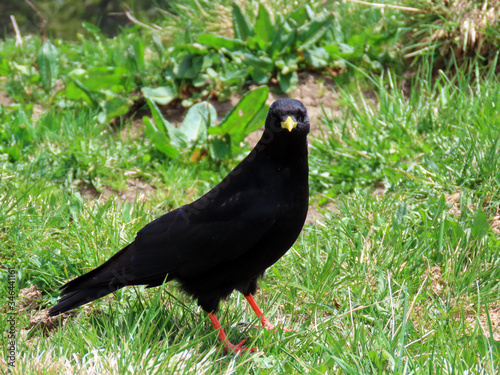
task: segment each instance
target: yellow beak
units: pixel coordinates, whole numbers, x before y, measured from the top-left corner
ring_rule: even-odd
[[[286,129],[290,132],[297,126],[297,122],[296,121],[295,123],[289,115],[285,121],[281,123],[281,127]]]

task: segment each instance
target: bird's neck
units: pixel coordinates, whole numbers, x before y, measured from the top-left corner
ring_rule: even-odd
[[[255,147],[257,154],[263,154],[270,158],[282,164],[296,163],[300,160],[307,160],[308,148],[306,135],[298,134],[275,133],[270,136],[263,135],[261,139]]]

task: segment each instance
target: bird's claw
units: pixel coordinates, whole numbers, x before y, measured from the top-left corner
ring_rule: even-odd
[[[280,330],[283,332],[288,332],[292,331],[296,332],[296,330],[287,328],[274,326],[263,314],[261,317],[261,323],[263,327],[267,330],[273,332],[277,332],[275,331]],[[255,328],[258,328],[258,326],[255,326]]]
[[[237,354],[241,354],[249,350],[250,352],[254,352],[258,349],[256,348],[245,348],[242,346],[246,343],[246,339],[243,339],[241,342],[236,345],[233,344],[228,341],[227,340],[224,344],[224,348],[223,349],[225,355],[229,352],[233,352]]]
[[[275,326],[269,323],[270,324],[263,325],[264,328],[269,331],[272,332],[280,331],[285,332],[299,332],[295,329],[280,327]],[[256,328],[260,328],[260,326],[259,325],[255,325],[252,327]]]

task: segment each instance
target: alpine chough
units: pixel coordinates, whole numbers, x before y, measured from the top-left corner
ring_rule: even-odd
[[[148,224],[137,233],[135,240],[97,268],[63,285],[60,299],[57,305],[50,309],[51,317],[63,313],[102,297],[125,286],[137,285],[160,286],[164,281],[177,280],[185,292],[197,300],[198,304],[207,312],[224,345],[225,350],[244,351],[243,341],[235,346],[229,342],[215,314],[221,299],[225,299],[235,290],[241,291],[266,329],[274,328],[265,317],[252,296],[256,292],[258,279],[264,275],[265,270],[282,257],[296,240],[304,224],[308,208],[308,159],[307,136],[310,124],[305,106],[296,99],[279,99],[271,105],[265,123],[263,135],[251,153],[216,186],[206,194],[194,202],[167,213]]]

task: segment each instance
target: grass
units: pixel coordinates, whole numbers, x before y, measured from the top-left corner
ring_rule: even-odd
[[[47,309],[56,302],[60,284],[97,266],[134,238],[137,231],[160,214],[193,200],[221,180],[248,148],[243,148],[235,159],[217,160],[205,157],[193,162],[188,152],[173,160],[163,155],[142,132],[134,133],[132,119],[122,117],[118,122],[100,120],[104,106],[84,98],[59,100],[57,85],[45,95],[34,59],[42,43],[34,36],[21,52],[11,39],[2,44],[0,54],[9,65],[0,94],[14,102],[0,106],[0,268],[2,313],[7,316],[7,266],[16,272],[15,298],[22,303],[21,290],[35,285],[40,292],[32,305],[16,312],[16,367],[10,370],[15,374],[120,373],[220,373],[263,374],[279,373],[336,374],[440,374],[461,373],[494,374],[500,364],[500,173],[497,168],[500,149],[500,87],[494,58],[488,67],[479,60],[448,70],[434,70],[433,58],[421,61],[408,79],[398,67],[370,76],[356,66],[336,79],[341,114],[333,117],[327,113],[310,139],[311,211],[318,211],[289,252],[268,271],[256,298],[270,320],[297,332],[269,332],[252,327],[259,322],[240,294],[221,304],[220,318],[233,343],[247,337],[249,347],[258,347],[259,351],[241,357],[219,353],[220,343],[205,314],[172,284],[150,290],[140,287],[121,290],[72,313],[63,323],[46,318]],[[95,68],[101,63],[131,70],[118,59],[126,48],[126,38],[142,41],[149,49],[149,39],[131,31],[113,40],[86,39],[74,48],[59,41],[60,73],[64,76],[76,67]],[[135,95],[134,86],[153,82],[162,62],[154,56],[143,67],[143,83],[121,82],[120,95],[127,101]],[[359,7],[364,18],[376,23],[376,10]],[[1,369],[6,373],[7,345],[3,346]],[[2,318],[0,328],[6,333],[10,325]],[[16,61],[18,73],[11,75],[12,61]],[[97,93],[98,101],[110,93]]]

